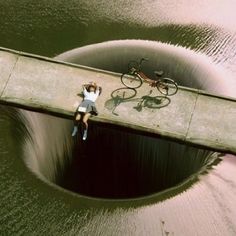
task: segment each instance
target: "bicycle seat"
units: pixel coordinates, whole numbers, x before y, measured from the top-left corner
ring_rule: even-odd
[[[161,77],[164,73],[163,71],[154,71],[154,72],[157,77]]]

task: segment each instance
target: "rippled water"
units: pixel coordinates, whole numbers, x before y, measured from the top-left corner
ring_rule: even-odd
[[[222,156],[222,161],[207,174],[199,176],[200,180],[191,186],[197,179],[185,182],[170,190],[161,194],[138,199],[115,201],[90,198],[72,194],[52,184],[48,181],[60,183],[65,178],[64,174],[72,159],[72,151],[73,142],[70,137],[72,122],[43,115],[1,107],[0,118],[0,162],[0,181],[1,232],[7,235],[22,234],[85,235],[165,235],[169,233],[175,235],[236,235],[235,219],[236,211],[234,205],[236,190],[235,157],[230,155]],[[120,71],[124,70],[127,60],[133,56],[148,55],[150,62],[145,69],[148,73],[158,66],[163,68],[170,76],[187,85],[195,86],[235,97],[236,72],[234,15],[235,1],[175,1],[135,1],[135,4],[127,1],[69,1],[65,4],[61,1],[41,1],[36,3],[28,1],[15,2],[16,1],[0,1],[0,18],[3,23],[0,26],[0,46],[46,55],[51,57],[66,52],[60,58],[102,68]],[[139,143],[146,146],[154,141],[142,137]],[[118,39],[140,39],[152,41],[111,41]],[[196,169],[201,161],[191,156],[196,163],[188,162]],[[79,162],[88,167],[92,163],[86,163],[93,155]],[[94,136],[105,132],[94,127]],[[181,171],[192,169],[180,164]],[[97,159],[94,171],[101,168]],[[136,160],[136,166],[145,166],[144,163]],[[112,159],[114,164],[123,166],[116,159]],[[105,134],[111,135],[112,130],[106,130]],[[152,163],[144,171],[156,165]],[[146,147],[142,150],[156,151]],[[89,47],[81,47],[89,44],[96,44]],[[28,167],[38,175],[30,173]],[[103,146],[109,141],[103,141]],[[108,43],[97,44],[104,41]],[[108,161],[104,156],[103,161]]]

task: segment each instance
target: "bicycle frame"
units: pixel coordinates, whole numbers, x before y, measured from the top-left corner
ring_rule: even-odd
[[[150,86],[152,83],[156,83],[158,81],[153,80],[146,76],[143,72],[139,71],[140,72],[136,72],[137,76],[141,77],[139,78],[142,79],[148,83],[149,83]]]
[[[131,74],[135,74],[141,79],[147,82],[147,84],[148,82],[150,86],[155,86],[157,82],[157,81],[151,79],[144,74],[141,70],[141,66],[144,61],[148,61],[148,58],[141,58],[138,64],[137,68],[133,67],[130,68],[130,72]],[[133,61],[136,62],[138,61]]]
[[[157,79],[152,79],[145,75],[141,70],[142,63],[147,60],[146,58],[142,58],[138,61],[130,61],[128,65],[128,72],[121,75],[121,80],[124,85],[129,88],[135,89],[140,87],[144,81],[148,83],[151,87],[156,87],[159,91],[161,93],[168,96],[174,95],[178,91],[178,87],[177,83],[173,80],[169,78],[162,78],[163,72],[164,71],[156,71],[154,72],[157,77]]]

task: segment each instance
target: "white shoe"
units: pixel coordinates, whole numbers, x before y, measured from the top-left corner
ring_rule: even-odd
[[[83,135],[83,140],[86,140],[87,138],[87,134],[88,130],[86,129],[85,128]]]
[[[78,131],[78,127],[76,126],[74,126],[72,134],[72,138],[73,137],[77,134]]]

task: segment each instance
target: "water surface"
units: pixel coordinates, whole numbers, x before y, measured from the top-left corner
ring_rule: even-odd
[[[66,235],[165,235],[176,235],[236,235],[235,219],[236,215],[235,203],[236,193],[236,167],[235,156],[225,155],[220,163],[212,168],[207,174],[198,176],[195,180],[181,183],[176,187],[159,195],[149,195],[139,199],[125,200],[115,200],[94,199],[69,192],[51,183],[63,179],[61,175],[72,157],[71,148],[73,144],[70,137],[72,122],[52,117],[1,107],[0,116],[0,183],[1,233],[7,235],[31,234]],[[186,55],[192,55],[194,59],[190,61],[192,66],[196,63],[195,68],[204,68],[203,75],[209,67],[213,81],[206,82],[204,75],[201,81],[197,79],[190,82],[208,89],[214,89],[235,97],[236,52],[235,47],[235,0],[221,1],[206,0],[200,1],[89,1],[78,0],[62,1],[4,1],[0,0],[0,46],[53,57],[73,49],[80,48],[78,53],[85,52],[81,47],[106,41],[125,39],[139,39],[171,44],[170,51],[174,58],[180,47],[184,59]],[[173,60],[168,72],[177,75],[191,74],[186,67],[176,72]],[[111,52],[115,52],[114,48],[102,58],[111,61]],[[204,60],[195,60],[195,53],[202,53]],[[144,48],[149,51],[152,44],[146,42],[149,46]],[[75,55],[83,63],[81,55]],[[126,47],[129,54],[130,49]]]

